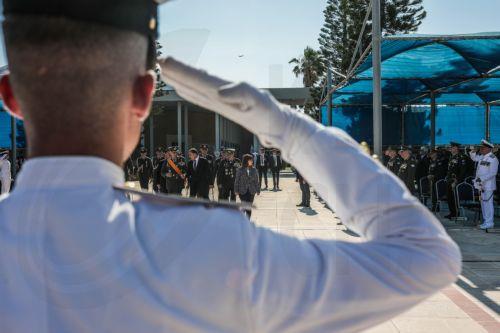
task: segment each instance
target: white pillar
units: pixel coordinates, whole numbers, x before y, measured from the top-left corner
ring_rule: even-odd
[[[219,114],[215,114],[215,149],[216,151],[220,151],[221,142],[220,137],[220,116]]]
[[[178,101],[180,102],[177,102],[177,139],[178,145],[180,150],[182,150],[182,102]]]

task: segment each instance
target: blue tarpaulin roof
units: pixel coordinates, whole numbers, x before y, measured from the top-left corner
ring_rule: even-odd
[[[479,104],[500,102],[500,32],[464,35],[443,36],[433,35],[409,35],[386,37],[382,43],[382,85],[383,103],[387,105],[422,104],[430,104],[430,92],[435,91],[437,104]],[[358,105],[372,105],[372,60],[371,55],[356,69],[353,77],[342,87],[333,93],[333,100],[334,106]]]

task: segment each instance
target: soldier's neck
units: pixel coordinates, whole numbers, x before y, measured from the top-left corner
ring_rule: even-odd
[[[43,139],[28,140],[28,158],[66,156],[81,156],[96,157],[108,160],[121,167],[123,163],[123,155],[122,151],[123,147],[113,146],[110,142],[102,143],[97,143],[88,141],[84,142],[77,142],[68,138],[60,139],[51,139],[47,137]]]

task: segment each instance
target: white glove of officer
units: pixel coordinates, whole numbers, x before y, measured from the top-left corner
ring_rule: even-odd
[[[305,137],[298,135],[288,135],[302,129],[293,127],[297,120],[297,113],[292,115],[292,109],[276,101],[268,92],[264,92],[246,83],[231,83],[215,76],[210,75],[204,71],[193,68],[170,57],[159,62],[163,79],[174,88],[179,95],[193,103],[211,110],[236,123],[256,134],[263,145],[282,148],[292,147],[296,144],[292,138],[297,137]]]

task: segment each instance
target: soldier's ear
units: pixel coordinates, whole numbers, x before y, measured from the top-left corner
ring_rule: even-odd
[[[142,121],[144,121],[149,115],[150,110],[156,85],[156,77],[154,71],[150,70],[143,75],[137,77],[133,83],[132,100],[132,110],[134,115]]]
[[[14,95],[12,87],[10,83],[10,75],[6,74],[0,78],[0,97],[3,101],[5,107],[8,113],[17,118],[23,119],[23,116],[17,100]]]

